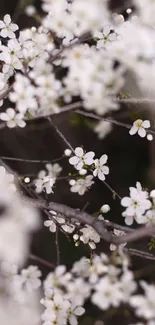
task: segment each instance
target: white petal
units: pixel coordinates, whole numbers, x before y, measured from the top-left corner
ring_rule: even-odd
[[[83,307],[77,306],[79,307],[76,307],[74,311],[75,315],[80,316],[83,314],[84,314],[85,310]]]
[[[0,29],[4,28],[5,26],[4,22],[1,20],[0,21]]]
[[[24,128],[26,125],[25,121],[21,120],[19,120],[17,124],[18,124],[19,127]]]
[[[97,169],[96,168],[93,172],[94,177],[96,177],[98,173]]]
[[[136,134],[136,133],[138,130],[138,128],[134,126],[129,130],[129,134],[132,135]]]
[[[81,170],[83,166],[83,162],[81,161],[80,160],[76,167],[77,170]]]
[[[6,112],[10,118],[14,118],[15,117],[15,113],[14,109],[10,108],[9,107],[6,111]]]
[[[13,128],[16,127],[16,122],[13,120],[9,120],[8,122],[7,120],[7,125],[9,128]]]
[[[132,201],[131,198],[127,197],[124,197],[121,201],[121,205],[125,207],[131,206],[130,205]]]
[[[109,167],[105,166],[103,166],[102,169],[101,169],[104,174],[107,175],[109,174]]]
[[[14,32],[18,30],[19,29],[18,25],[13,23],[12,25],[11,23],[11,30]]]
[[[11,22],[11,18],[9,14],[7,14],[4,16],[4,20],[5,24],[9,25]]]
[[[8,121],[9,119],[8,115],[5,113],[1,113],[0,115],[0,119],[3,121]]]
[[[69,159],[69,163],[72,165],[74,165],[78,164],[79,160],[79,158],[75,156],[74,156]]]
[[[84,153],[83,149],[81,147],[77,147],[75,150],[75,154],[79,157],[82,157]]]
[[[101,156],[99,160],[101,165],[103,165],[107,162],[108,158],[109,157],[105,154]]]
[[[78,323],[76,318],[75,315],[71,314],[69,318],[69,323],[72,325],[77,325]]]
[[[146,136],[146,130],[143,128],[139,128],[138,133],[139,136],[143,138],[144,137]]]
[[[110,25],[105,25],[107,26],[104,26],[103,32],[106,37],[110,32]]]
[[[150,121],[149,120],[145,120],[144,122],[143,120],[142,126],[145,128],[149,128],[150,126]]]
[[[105,176],[100,170],[98,173],[98,178],[103,181],[105,180]]]
[[[8,31],[6,29],[2,29],[0,34],[2,34],[0,35],[4,38],[8,37]]]
[[[129,226],[133,224],[133,216],[127,216],[125,219],[125,223]]]

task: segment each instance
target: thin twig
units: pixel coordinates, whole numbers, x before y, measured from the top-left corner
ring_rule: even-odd
[[[11,161],[16,161],[30,163],[53,163],[61,160],[65,157],[61,157],[53,160],[36,160],[30,159],[18,158],[12,157],[0,156],[0,159]]]
[[[47,119],[52,127],[55,129],[57,133],[64,142],[68,147],[69,148],[73,151],[71,152],[74,152],[74,149],[70,143],[66,138],[55,124],[53,124],[51,118],[47,118]]]
[[[57,263],[55,264],[59,265],[60,263],[60,255],[59,240],[59,229],[57,225],[56,228],[56,237],[55,241],[56,245],[57,261]]]
[[[50,56],[48,60],[49,63],[52,63],[59,58],[62,53],[66,50],[72,49],[74,46],[79,45],[83,42],[88,40],[92,39],[92,35],[91,37],[89,33],[86,33],[79,37],[79,39],[78,39],[74,42],[73,42],[66,46],[63,46],[53,57],[52,54]]]
[[[105,185],[112,193],[113,195],[117,197],[121,200],[121,196],[109,185],[106,181],[102,181]]]
[[[71,112],[78,109],[79,107],[80,109],[83,105],[81,101],[73,103],[66,105],[65,105],[61,107],[59,107],[60,111],[55,113],[48,114],[44,114],[37,116],[33,117],[31,120],[31,121],[36,120],[42,119],[43,118],[54,117],[54,116],[62,114],[67,112]],[[25,119],[28,120],[30,119]]]
[[[53,264],[35,255],[32,254],[28,257],[31,259],[47,267],[51,269],[53,269],[57,266]]]

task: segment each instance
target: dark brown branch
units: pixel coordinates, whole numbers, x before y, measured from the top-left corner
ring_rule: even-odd
[[[122,236],[116,236],[112,235],[112,233],[106,230],[107,226],[108,225],[104,222],[97,219],[96,217],[89,214],[88,213],[77,210],[65,205],[53,202],[48,203],[45,201],[40,201],[32,200],[32,202],[35,206],[39,208],[43,208],[49,210],[54,210],[54,211],[63,215],[67,218],[70,219],[72,218],[77,220],[84,224],[90,225],[100,236],[102,238],[107,242],[112,243],[116,245],[127,242],[132,242],[147,237],[149,237],[155,233],[155,226],[147,226],[141,227],[135,230],[127,231],[129,232]],[[122,226],[120,226],[120,230],[122,230]],[[117,230],[119,227],[119,225],[117,225]]]

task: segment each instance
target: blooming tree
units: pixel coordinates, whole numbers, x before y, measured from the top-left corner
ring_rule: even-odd
[[[147,237],[151,239],[150,246],[154,245],[155,227],[155,189],[147,189],[137,180],[136,184],[129,184],[128,194],[121,196],[109,185],[108,176],[111,172],[111,163],[105,150],[99,158],[94,149],[89,150],[79,143],[75,148],[55,123],[54,116],[61,116],[65,111],[68,115],[74,112],[78,115],[98,121],[93,128],[99,139],[103,139],[112,129],[113,123],[124,127],[130,136],[134,135],[152,141],[154,132],[152,123],[141,116],[130,125],[114,119],[113,114],[120,110],[121,103],[154,103],[155,73],[154,65],[155,59],[155,2],[150,0],[132,0],[133,13],[131,8],[124,7],[129,17],[123,17],[121,7],[118,14],[110,11],[108,0],[41,0],[41,14],[33,5],[25,6],[25,15],[33,17],[35,27],[21,29],[8,13],[0,20],[0,129],[8,129],[9,133],[15,128],[26,128],[31,123],[35,125],[37,120],[47,121],[65,146],[59,158],[54,161],[34,160],[28,159],[29,163],[41,163],[43,167],[30,177],[13,172],[5,161],[10,160],[27,162],[26,160],[13,157],[0,157],[0,319],[3,325],[67,325],[88,324],[92,304],[97,316],[92,318],[95,325],[109,324],[107,315],[120,313],[120,309],[130,317],[120,324],[155,325],[155,285],[135,272],[130,256],[134,255],[144,259],[155,260],[155,256],[146,247],[144,251],[129,247],[131,243]],[[57,181],[67,179],[68,192],[76,197],[83,196],[100,182],[109,189],[120,205],[122,224],[110,220],[108,214],[113,208],[106,201],[91,214],[87,212],[87,204],[81,209],[71,207],[71,200],[67,205],[55,202],[52,197],[57,187]],[[57,261],[51,262],[31,253],[32,233],[44,227],[55,237]],[[71,267],[60,261],[59,235],[61,231],[74,246],[75,254],[78,246],[88,247],[86,255],[76,260]],[[143,94],[141,98],[134,98],[129,94],[123,93],[128,71],[132,74],[135,83]],[[63,169],[63,159],[67,164],[67,173]],[[46,220],[41,220],[41,210],[46,216]],[[104,248],[104,243],[108,243],[108,252]]]

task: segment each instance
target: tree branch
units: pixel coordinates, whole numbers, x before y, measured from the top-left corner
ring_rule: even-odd
[[[136,241],[143,238],[152,236],[155,232],[155,226],[146,226],[133,230],[129,230],[125,235],[121,236],[116,236],[111,233],[113,232],[108,232],[106,228],[108,224],[109,223],[98,220],[96,217],[89,214],[83,211],[79,211],[78,209],[74,209],[68,206],[61,204],[53,202],[48,203],[44,201],[31,200],[32,204],[39,208],[43,208],[49,210],[54,210],[54,211],[63,215],[67,218],[70,219],[72,218],[77,220],[84,224],[90,225],[100,236],[103,239],[107,242],[112,243],[116,245],[127,242],[127,243]],[[120,230],[122,230],[122,226],[120,226]],[[117,225],[117,230],[119,227],[119,225]],[[114,229],[115,227],[116,223],[115,225],[114,223]],[[112,227],[112,222],[111,225]]]

